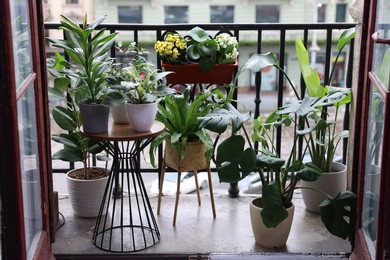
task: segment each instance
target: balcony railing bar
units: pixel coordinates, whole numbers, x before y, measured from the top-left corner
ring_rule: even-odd
[[[331,58],[332,36],[334,31],[346,29],[357,26],[353,23],[321,23],[311,24],[298,23],[294,24],[196,24],[207,31],[232,31],[234,36],[240,39],[240,32],[247,31],[257,31],[257,53],[262,53],[263,47],[264,31],[279,31],[279,59],[281,68],[285,68],[286,42],[287,32],[296,31],[303,31],[303,44],[308,47],[309,39],[309,31],[314,30],[326,31],[326,38],[324,43],[326,47],[325,56],[325,78],[329,77]],[[161,39],[163,32],[170,31],[188,31],[193,28],[195,24],[167,24],[159,25],[137,24],[112,24],[108,23],[100,26],[96,29],[104,28],[112,33],[122,31],[133,32],[133,41],[138,43],[140,39],[139,34],[140,31],[154,31],[156,40]],[[261,73],[256,73],[255,77],[254,116],[256,117],[260,115],[261,93]],[[283,105],[284,84],[285,80],[282,74],[278,73],[277,94],[277,102],[278,106]],[[351,43],[347,71],[347,79],[346,81],[347,87],[351,87],[352,77],[352,68],[353,46]],[[158,154],[158,168],[141,168],[142,172],[158,172],[161,167],[163,152],[160,148]],[[280,128],[277,133],[277,150],[280,154],[281,147],[282,133]],[[60,23],[45,23],[45,28],[49,30],[59,29]],[[53,169],[53,172],[65,172],[75,167],[73,163],[69,164],[70,169],[66,168],[58,169],[60,168]],[[305,84],[301,77],[300,82],[300,87],[301,95],[305,94]],[[343,151],[343,159],[345,162],[346,148],[346,142],[344,142]],[[113,47],[110,53],[112,57],[116,57],[116,49]],[[344,127],[348,128],[348,122],[344,121]],[[302,149],[302,138],[300,141],[300,152]],[[234,99],[239,99],[236,91]],[[348,119],[348,109],[346,112],[346,119]],[[159,64],[159,59],[157,58]]]

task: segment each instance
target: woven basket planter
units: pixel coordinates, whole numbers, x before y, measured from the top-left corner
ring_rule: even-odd
[[[190,142],[187,143],[185,155],[184,159],[179,163],[179,156],[172,146],[171,142],[168,140],[166,140],[165,153],[165,164],[169,167],[181,172],[188,171],[192,171],[196,170],[207,169],[209,166],[206,159],[205,154],[206,149],[204,144],[200,141]]]

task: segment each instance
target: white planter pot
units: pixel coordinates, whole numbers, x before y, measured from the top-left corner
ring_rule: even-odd
[[[99,104],[92,104],[80,103],[79,105],[81,117],[82,117],[83,125],[83,131],[87,133],[98,133],[107,132],[108,130],[108,121],[110,109],[108,106],[106,106]]]
[[[346,167],[344,164],[333,162],[332,166],[333,172],[323,173],[323,175],[314,182],[301,181],[301,187],[307,187],[316,189],[321,191],[333,197],[337,196],[339,192],[346,190],[347,184]],[[320,213],[320,208],[319,206],[327,197],[319,192],[307,189],[302,189],[302,197],[307,210],[317,213]]]
[[[99,212],[108,178],[108,176],[100,179],[84,180],[76,179],[69,177],[69,174],[78,169],[75,169],[70,171],[66,174],[67,178],[68,191],[70,200],[74,214],[80,217],[97,217]]]
[[[127,115],[126,110],[125,104],[122,104],[118,106],[112,106],[111,108],[111,112],[113,120],[115,123],[124,124],[128,124],[129,122]]]
[[[158,103],[154,102],[152,103],[142,104],[138,104],[126,103],[126,113],[133,130],[141,132],[144,131],[149,131],[152,126],[154,122],[157,111],[157,104]]]
[[[262,208],[256,206],[252,203],[256,200],[260,200],[260,197],[251,202],[250,207],[250,213],[252,228],[256,243],[258,245],[269,248],[281,247],[285,246],[291,229],[295,208],[294,204],[289,208],[287,209],[288,217],[283,221],[275,228],[267,228],[264,224],[262,220],[261,214]]]

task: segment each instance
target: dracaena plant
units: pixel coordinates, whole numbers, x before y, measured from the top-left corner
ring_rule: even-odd
[[[318,120],[326,126],[331,135],[334,127],[333,121],[327,122],[317,118],[325,106],[340,106],[348,101],[350,93],[348,89],[338,89],[316,85],[322,89],[310,88],[315,92],[324,92],[319,96],[300,97],[294,84],[287,74],[279,65],[277,57],[274,53],[254,54],[239,70],[238,74],[247,69],[257,72],[272,66],[285,76],[296,96],[294,100],[270,114],[266,119],[262,116],[255,119],[251,128],[252,132],[251,136],[243,126],[245,121],[249,119],[248,114],[240,114],[233,106],[226,106],[216,110],[208,115],[200,118],[201,126],[219,134],[224,133],[228,126],[232,126],[232,134],[220,143],[216,149],[215,161],[220,181],[230,183],[240,181],[253,171],[258,172],[262,186],[262,211],[261,216],[265,225],[270,228],[279,225],[287,216],[286,208],[291,206],[294,190],[299,189],[298,180],[315,181],[324,171],[313,163],[304,163],[302,158],[306,151],[310,149],[312,144],[316,145],[315,131],[324,127],[318,124]],[[349,191],[344,191],[333,197],[326,194],[327,198],[321,205],[321,218],[327,228],[331,233],[344,239],[354,232],[356,203],[356,195]],[[293,127],[293,144],[287,158],[282,158],[275,148],[275,130],[280,127]],[[299,152],[297,145],[299,137],[304,137],[304,146],[303,153]],[[301,41],[297,39],[296,44],[297,52],[301,52]],[[351,37],[348,32],[342,35],[339,42],[346,42],[343,36]],[[253,145],[254,141],[259,143],[259,149],[255,150]]]
[[[69,56],[71,62],[61,59],[61,74],[68,77],[72,80],[72,93],[76,98],[76,103],[83,101],[90,103],[103,103],[106,93],[106,73],[112,62],[109,56],[110,50],[114,43],[118,33],[106,34],[104,29],[96,30],[97,27],[105,20],[106,16],[100,17],[88,24],[87,21],[87,15],[85,15],[81,24],[76,21],[71,21],[68,17],[61,15],[61,25],[59,29],[64,31],[65,35],[65,39],[46,38],[51,42],[53,46],[63,49],[65,53]],[[59,53],[55,56],[61,56]]]

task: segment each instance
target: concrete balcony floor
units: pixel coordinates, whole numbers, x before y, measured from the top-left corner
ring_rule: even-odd
[[[331,235],[325,228],[318,214],[308,212],[305,208],[299,192],[295,195],[294,202],[296,206],[292,229],[286,246],[281,248],[269,249],[261,247],[255,244],[251,228],[249,213],[249,203],[256,196],[250,195],[243,195],[238,198],[233,199],[225,195],[215,194],[215,201],[217,217],[213,220],[210,198],[205,192],[202,196],[202,205],[198,207],[196,194],[181,195],[179,204],[176,227],[172,225],[175,196],[163,196],[160,215],[157,215],[157,197],[151,195],[150,199],[161,235],[161,240],[154,246],[145,250],[134,253],[123,254],[106,252],[97,248],[92,244],[91,239],[96,218],[81,218],[73,215],[68,197],[61,195],[59,201],[59,210],[63,215],[65,222],[56,232],[56,240],[53,246],[53,251],[57,259],[110,259],[114,258],[125,259],[249,259],[310,259],[314,258],[331,259],[347,259],[351,249],[350,243]],[[60,222],[64,221],[61,216]]]

